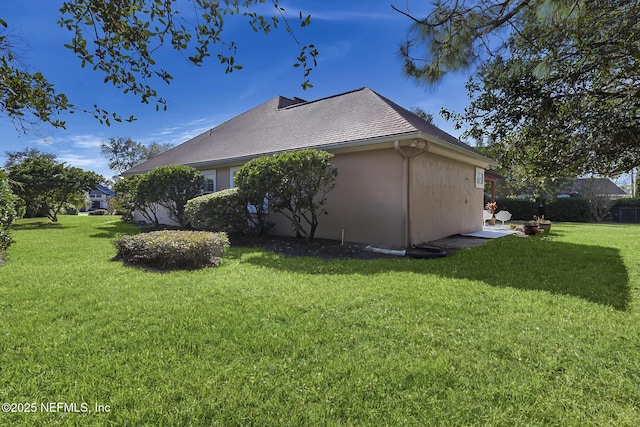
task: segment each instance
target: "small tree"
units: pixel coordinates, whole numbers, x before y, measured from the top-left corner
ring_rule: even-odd
[[[114,202],[117,211],[121,212],[124,220],[133,220],[133,211],[138,211],[145,218],[157,227],[159,226],[159,222],[158,213],[159,207],[153,200],[152,202],[146,193],[146,188],[141,188],[139,185],[144,175],[128,176],[118,181],[114,185],[114,190],[117,194],[114,198]]]
[[[61,211],[62,207],[70,203],[85,192],[94,187],[104,179],[100,175],[56,162],[54,156],[45,153],[41,153],[37,150],[21,153],[11,161],[7,163],[9,176],[15,194],[19,196],[25,203],[28,216],[36,216],[41,215],[46,216],[53,221],[57,221],[57,214]]]
[[[337,175],[337,167],[329,162],[333,155],[324,151],[312,150],[300,150],[260,158],[250,161],[242,167],[236,176],[236,182],[241,192],[258,210],[263,204],[264,197],[268,199],[268,205],[273,211],[281,213],[290,220],[297,237],[303,237],[309,240],[313,239],[319,223],[319,217],[328,212],[324,209],[327,193],[334,188]]]
[[[53,188],[46,199],[46,203],[48,214],[48,218],[52,221],[57,222],[57,216],[64,206],[75,203],[79,199],[83,199],[86,192],[95,187],[103,180],[103,177],[91,171],[85,171],[79,168],[62,165],[60,174],[56,176]]]
[[[611,196],[607,194],[607,180],[599,179],[593,177],[582,181],[581,195],[586,199],[589,204],[590,209],[593,219],[599,222],[603,221],[609,214],[613,205],[614,200]]]
[[[128,137],[112,137],[100,143],[100,148],[102,156],[108,160],[109,168],[119,174],[174,147],[169,143],[162,144],[154,142],[147,146]]]
[[[145,197],[150,201],[155,202],[164,207],[168,210],[170,218],[178,223],[182,226],[188,226],[188,220],[185,211],[185,207],[188,201],[200,195],[204,184],[204,178],[200,172],[196,169],[191,167],[179,165],[158,167],[143,175],[139,184],[139,188]]]

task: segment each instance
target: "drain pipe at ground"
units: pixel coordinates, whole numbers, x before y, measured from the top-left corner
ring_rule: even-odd
[[[406,250],[398,250],[379,248],[368,245],[365,249],[372,252],[380,253],[390,255],[400,256],[404,257],[406,254]]]

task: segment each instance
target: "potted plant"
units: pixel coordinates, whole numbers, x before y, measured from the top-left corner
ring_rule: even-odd
[[[537,216],[534,216],[533,220],[530,221],[524,224],[523,225],[523,231],[525,235],[534,235],[538,233],[539,231],[539,222]]]
[[[538,221],[539,223],[539,227],[541,232],[544,232],[549,233],[550,231],[551,225],[551,221],[544,218],[544,216],[542,216],[542,218]]]
[[[488,202],[485,207],[485,209],[489,211],[491,213],[492,217],[488,222],[488,224],[493,225],[495,225],[496,220],[495,215],[495,213],[497,209],[497,204],[494,200],[494,202]]]

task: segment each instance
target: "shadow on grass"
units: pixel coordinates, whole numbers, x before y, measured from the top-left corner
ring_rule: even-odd
[[[139,229],[132,225],[128,223],[120,221],[116,222],[111,222],[99,227],[95,227],[94,226],[95,230],[99,230],[102,232],[95,233],[90,235],[90,237],[97,238],[104,238],[113,239],[121,235],[128,234],[135,234],[139,232]]]
[[[462,250],[453,256],[437,259],[410,259],[406,258],[369,260],[325,261],[315,258],[294,258],[277,255],[271,252],[255,248],[237,249],[228,256],[256,266],[305,274],[350,275],[372,275],[390,272],[410,272],[420,274],[436,275],[449,278],[481,281],[495,287],[508,287],[517,289],[546,291],[555,294],[578,297],[594,303],[610,306],[620,310],[626,310],[630,301],[630,289],[628,273],[618,249],[605,247],[574,244],[555,241],[551,238],[538,237],[526,238],[512,236],[494,240],[476,248]]]
[[[35,220],[14,224],[13,228],[16,230],[32,230],[55,229],[62,229],[66,227],[57,222],[53,222],[47,219],[41,219],[43,218]]]

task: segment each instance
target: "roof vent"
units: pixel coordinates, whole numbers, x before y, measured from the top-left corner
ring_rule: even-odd
[[[281,109],[300,104],[308,102],[306,100],[296,97],[292,99],[287,98],[285,97],[279,96],[278,103],[278,109]]]

